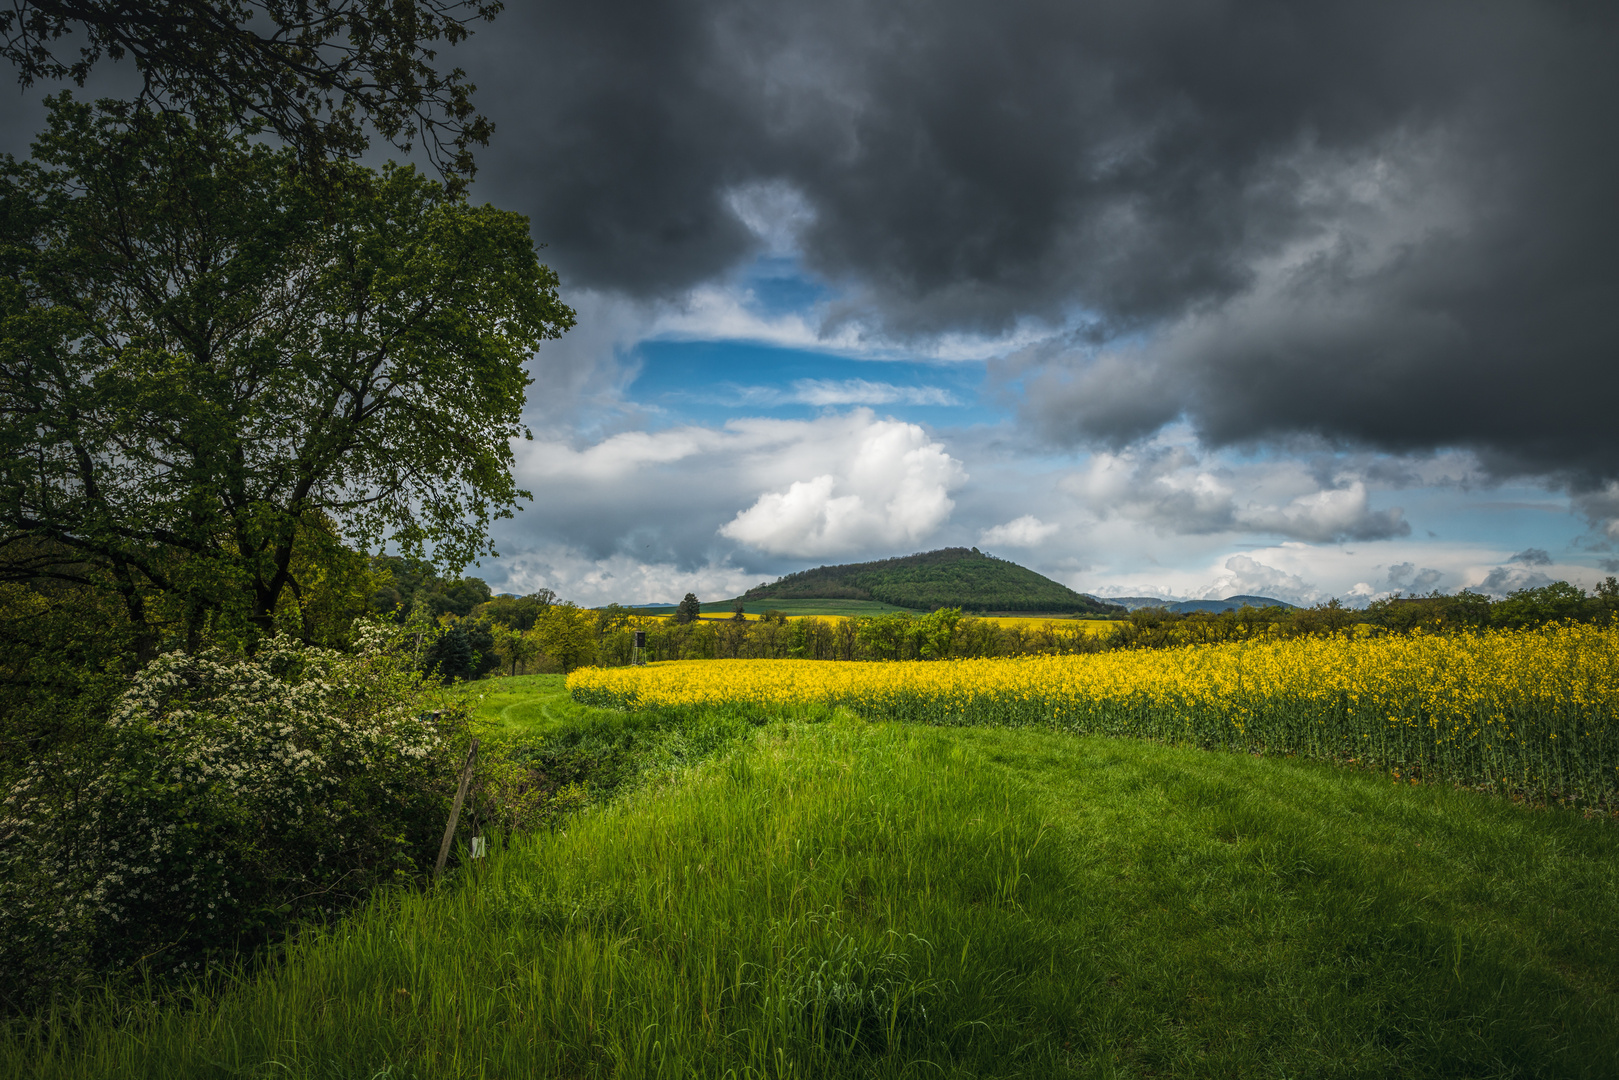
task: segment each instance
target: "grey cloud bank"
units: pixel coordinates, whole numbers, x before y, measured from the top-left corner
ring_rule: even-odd
[[[1575,574],[1561,525],[1520,529],[1524,511],[1446,519],[1432,493],[1482,487],[1516,475],[1566,490],[1593,533],[1575,556],[1618,570],[1619,512],[1619,215],[1612,204],[1619,187],[1619,4],[1512,0],[1259,2],[751,3],[729,0],[567,4],[517,3],[444,58],[470,72],[499,131],[481,158],[476,197],[528,213],[581,325],[536,356],[519,478],[537,503],[497,530],[511,589],[546,583],[600,602],[726,593],[816,561],[876,557],[951,543],[992,545],[1083,590],[1263,593],[1297,601],[1478,585],[1502,590]],[[992,394],[1014,420],[993,428],[928,429],[905,409],[967,406],[972,391],[822,371],[690,386],[737,412],[728,426],[634,398],[639,343],[657,335],[756,341],[889,358],[945,358],[944,341],[993,339]],[[805,271],[817,299],[738,307],[739,279],[760,255]],[[807,422],[743,420],[747,409],[789,401],[826,412]],[[31,106],[0,117],[10,148],[21,152],[39,112]],[[1536,508],[1561,517],[1561,497]]]
[[[1611,119],[1619,105],[1619,8],[1607,3],[1443,2],[1206,3],[832,3],[791,7],[694,0],[615,5],[516,4],[456,58],[476,74],[501,150],[486,155],[479,192],[528,211],[566,282],[641,296],[669,295],[720,275],[757,250],[796,244],[807,267],[841,290],[828,320],[864,319],[902,340],[953,331],[1001,332],[1032,316],[1066,330],[1001,371],[1026,390],[1024,416],[1055,443],[1122,446],[1184,416],[1211,446],[1305,434],[1398,452],[1469,447],[1492,473],[1548,475],[1579,493],[1619,474],[1619,430],[1605,420],[1619,383],[1619,217],[1610,207],[1619,167]]]

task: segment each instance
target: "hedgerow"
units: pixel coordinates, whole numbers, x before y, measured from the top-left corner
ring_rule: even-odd
[[[432,708],[410,654],[394,647],[388,628],[369,625],[351,655],[272,638],[251,658],[215,651],[161,656],[138,673],[102,727],[37,755],[7,792],[0,813],[0,993],[14,1009],[111,973],[192,974],[280,941],[297,922],[337,912],[380,885],[416,879],[435,855],[468,733],[464,712]]]

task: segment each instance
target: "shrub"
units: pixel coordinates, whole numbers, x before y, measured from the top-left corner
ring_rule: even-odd
[[[272,638],[253,659],[213,652],[162,655],[137,675],[102,728],[31,763],[0,806],[0,990],[13,1008],[37,1003],[48,984],[58,990],[93,975],[138,969],[157,975],[190,973],[280,939],[297,920],[335,912],[383,883],[412,879],[435,854],[467,729],[463,713],[428,713],[410,654],[394,647],[396,630],[372,625],[359,630],[360,645],[352,656]]]

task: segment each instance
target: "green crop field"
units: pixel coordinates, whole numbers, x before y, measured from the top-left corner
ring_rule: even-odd
[[[472,684],[491,734],[592,744],[635,729],[648,753],[639,781],[554,832],[524,837],[431,892],[397,892],[298,942],[277,964],[183,1005],[94,999],[11,1027],[0,1052],[5,1077],[1147,1077],[1619,1076],[1619,832],[1611,822],[1314,763],[1049,732],[873,723],[822,708],[670,712],[638,719],[572,705],[556,677]]]

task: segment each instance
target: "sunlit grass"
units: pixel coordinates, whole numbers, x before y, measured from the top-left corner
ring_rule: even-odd
[[[472,714],[476,728],[481,732],[512,739],[526,740],[540,737],[564,725],[592,719],[616,718],[621,714],[578,704],[567,693],[564,676],[557,673],[486,678],[448,688],[445,699],[465,701]]]
[[[36,1021],[0,1048],[0,1076],[295,1077],[1550,1076],[1619,1076],[1619,834],[1609,823],[1313,764],[1040,731],[869,724],[844,714],[827,723],[772,722],[696,768],[677,773],[552,835],[532,836],[433,894],[394,894],[332,930],[307,936],[280,966],[194,1012],[122,1003]]]

